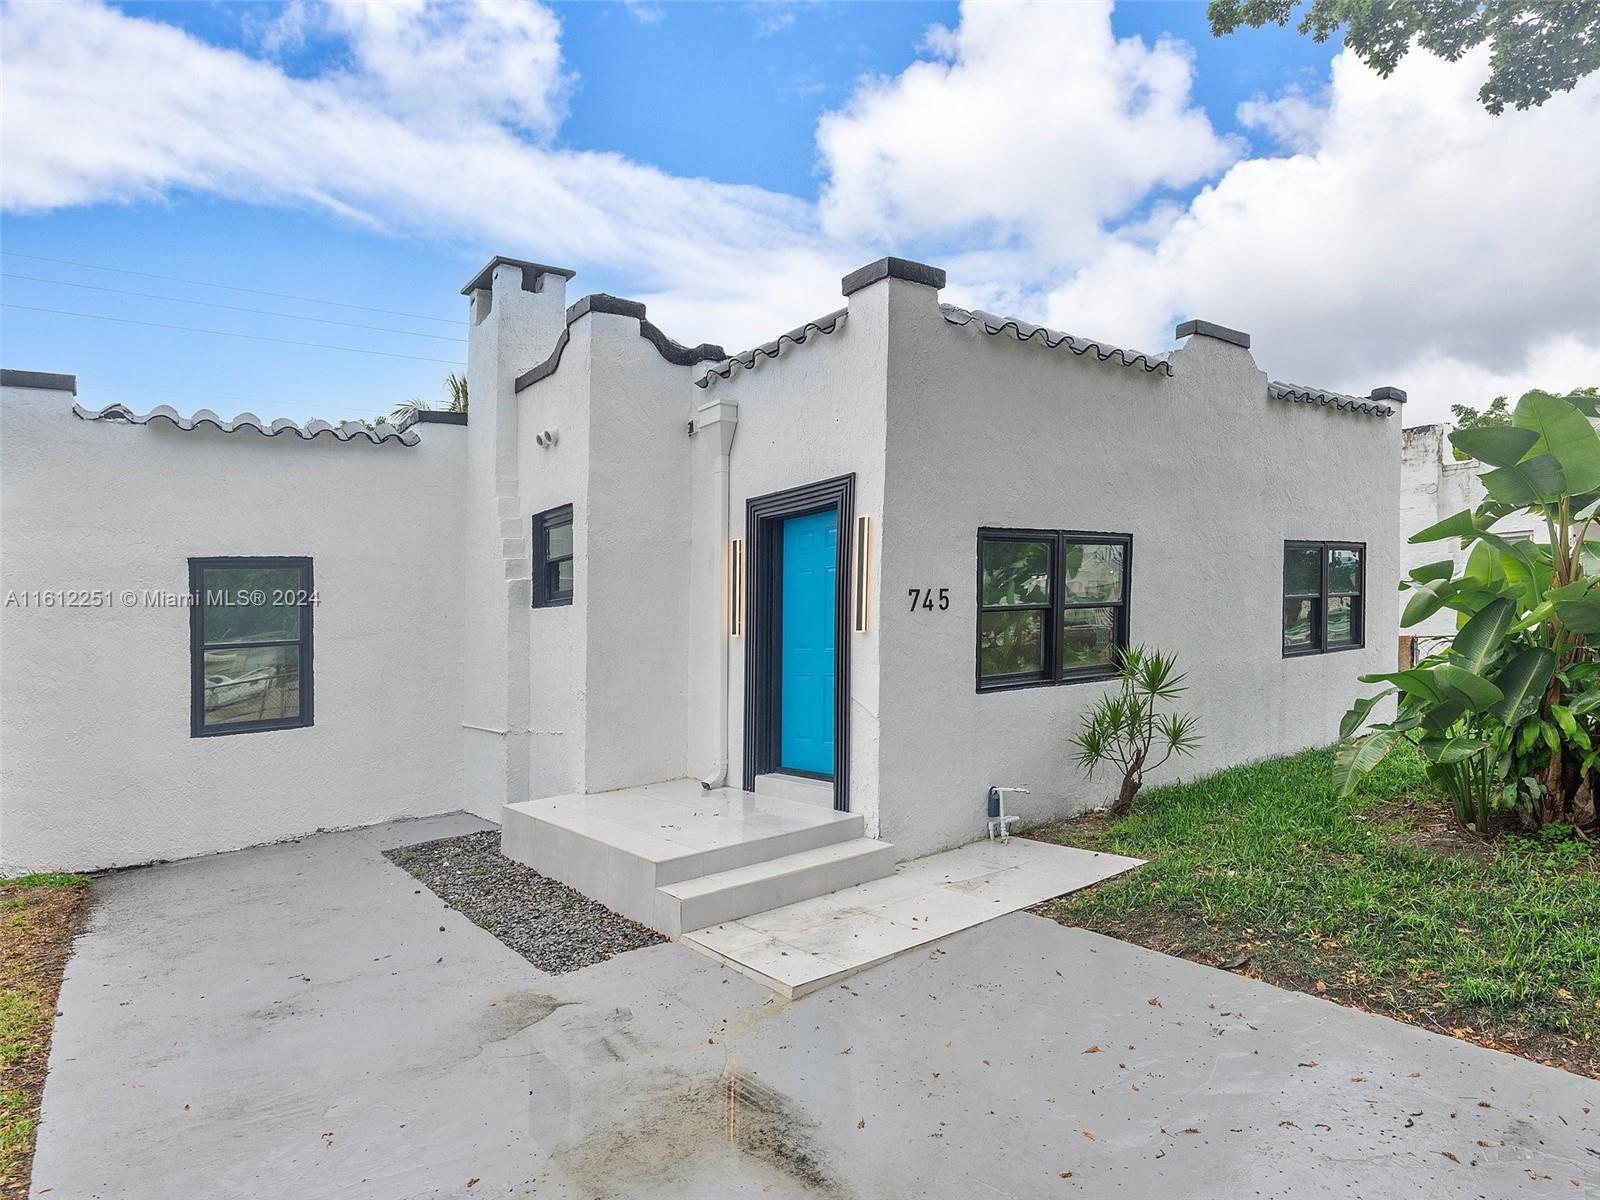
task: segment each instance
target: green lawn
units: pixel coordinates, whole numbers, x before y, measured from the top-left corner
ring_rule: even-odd
[[[86,897],[90,880],[82,875],[44,874],[0,880],[0,940],[7,950],[0,958],[0,1197],[26,1197],[28,1189],[28,1173],[62,970]]]
[[[1431,792],[1415,755],[1394,754],[1348,801],[1335,798],[1328,751],[1316,751],[1225,771],[1189,784],[1148,790],[1120,823],[1096,814],[1031,831],[1033,837],[1151,859],[1149,865],[1100,887],[1054,902],[1047,910],[1054,918],[1216,965],[1248,954],[1246,973],[1600,1076],[1600,848],[1568,838],[1541,840],[1509,835],[1484,843],[1449,826],[1443,801]]]

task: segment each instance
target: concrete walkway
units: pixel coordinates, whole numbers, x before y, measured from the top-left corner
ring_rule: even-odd
[[[514,1197],[564,1198],[885,1197],[1571,1197],[1600,1193],[1600,1084],[1019,913],[967,930],[792,1003],[679,945],[658,945],[567,976],[544,976],[379,856],[380,849],[482,827],[468,816],[403,823],[121,874],[96,882],[96,905],[68,968],[39,1137],[33,1195],[48,1200]]]

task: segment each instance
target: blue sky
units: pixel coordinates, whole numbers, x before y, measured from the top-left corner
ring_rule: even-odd
[[[745,322],[737,284],[696,290],[683,267],[662,266],[644,249],[612,250],[616,238],[558,229],[524,196],[498,220],[465,218],[429,196],[474,192],[480,182],[446,164],[391,204],[376,179],[360,197],[325,199],[328,183],[248,179],[198,139],[225,140],[247,161],[255,152],[295,155],[293,115],[274,131],[272,112],[211,119],[160,104],[157,85],[131,75],[83,98],[96,112],[153,105],[136,134],[83,132],[84,118],[42,91],[28,100],[60,118],[55,142],[25,148],[74,181],[5,196],[2,358],[8,367],[77,373],[85,403],[169,404],[294,417],[372,415],[412,396],[441,401],[443,375],[464,359],[461,284],[494,252],[558,261],[579,271],[572,295],[601,290],[650,298],[653,313],[679,340],[745,345],[835,304],[824,282],[882,252],[917,252],[951,268],[971,289],[955,298],[1009,304],[1025,316],[1136,345],[1164,336],[1188,295],[1140,303],[1148,288],[1106,286],[1194,250],[1210,219],[1191,208],[1242,166],[1283,164],[1342,109],[1329,80],[1337,48],[1277,28],[1212,39],[1201,3],[1120,4],[1109,14],[1112,35],[1144,43],[1138,71],[1181,63],[1149,52],[1165,39],[1183,43],[1191,77],[1169,88],[1174,122],[1210,124],[1193,164],[1144,175],[1105,146],[1043,142],[1039,154],[1076,154],[1083,165],[1033,187],[1033,199],[950,226],[917,207],[914,183],[885,211],[848,209],[847,150],[819,148],[819,121],[844,112],[850,143],[893,154],[894,112],[862,110],[871,77],[891,93],[931,59],[959,65],[978,56],[976,24],[953,4],[551,4],[563,83],[531,75],[530,91],[548,83],[561,113],[540,128],[455,114],[449,137],[503,137],[583,173],[593,151],[656,170],[642,186],[641,216],[676,226],[706,218],[694,235],[719,246],[718,205],[728,202],[727,259],[772,254],[798,282]],[[162,51],[202,75],[207,48],[238,50],[270,71],[285,96],[336,85],[355,111],[392,113],[406,103],[358,26],[310,4],[290,36],[273,38],[294,12],[274,4],[120,4],[120,16],[75,1],[74,11],[44,31],[69,55],[78,39],[140,38],[154,22],[188,35]],[[1012,101],[985,119],[1060,129],[1104,122],[1091,87],[1080,110],[1058,96],[1030,111]],[[1349,355],[1284,338],[1281,372],[1324,372],[1308,381],[1351,387],[1399,380],[1347,378]],[[1478,371],[1487,387],[1532,361],[1462,359],[1444,328],[1428,330],[1428,372]],[[1064,199],[1063,233],[1042,233],[1038,210],[1051,187],[1091,192],[1106,177],[1122,181],[1113,198]],[[1216,317],[1252,316],[1249,282],[1216,289]],[[940,54],[923,41],[933,25],[960,32],[975,25],[966,48]],[[119,151],[127,141],[152,142],[152,165],[123,168]],[[1187,135],[1145,128],[1154,145],[1168,155]],[[681,187],[693,194],[656,208],[649,189]],[[384,168],[342,148],[339,171]],[[954,109],[986,97],[977,69]],[[1002,172],[1028,150],[1009,144],[1005,161],[970,168]],[[396,119],[437,134],[432,117],[406,111]],[[1241,103],[1273,104],[1268,118],[1241,119]],[[305,154],[323,154],[328,135],[306,132]],[[1079,12],[1077,27],[1052,35],[1082,40],[1090,20]],[[760,188],[755,200],[701,183]],[[275,341],[192,333],[166,325],[250,335]],[[1195,232],[1167,233],[1178,217],[1195,217]],[[188,156],[201,164],[170,172],[164,160]],[[1144,257],[1126,272],[1114,264],[1133,253]],[[1406,366],[1394,353],[1372,370]]]

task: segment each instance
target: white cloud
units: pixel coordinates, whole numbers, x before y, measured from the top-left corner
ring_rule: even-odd
[[[461,10],[454,31],[408,66],[406,56],[440,14],[418,4],[402,22],[380,7],[305,9],[296,20],[343,22],[351,47],[350,61],[312,79],[295,79],[274,64],[205,43],[180,30],[81,0],[10,6],[3,27],[0,142],[6,209],[26,212],[108,201],[142,201],[187,189],[257,203],[322,209],[383,229],[474,241],[564,264],[606,267],[635,279],[638,289],[677,297],[686,315],[695,296],[732,322],[714,330],[695,323],[669,331],[694,340],[756,341],[833,303],[841,270],[837,257],[820,252],[809,205],[759,188],[676,177],[613,154],[561,150],[523,136],[522,125],[552,122],[559,77],[558,26],[536,5]],[[410,81],[438,70],[445,76],[405,97]],[[522,48],[506,58],[505,36]]]
[[[1218,134],[1190,98],[1193,65],[1188,47],[1165,39],[1152,47],[1139,40],[1113,37],[1108,1],[1095,3],[966,4],[957,28],[933,27],[924,38],[925,58],[891,79],[865,79],[843,110],[823,116],[817,140],[829,177],[820,208],[825,227],[837,236],[887,238],[958,235],[975,231],[987,242],[1019,241],[1054,266],[1081,259],[1098,242],[1101,226],[1141,203],[1152,189],[1183,187],[1212,176],[1234,158],[1241,147]]]
[[[1144,349],[1169,345],[1174,319],[1195,315],[1250,330],[1262,366],[1281,379],[1359,391],[1390,383],[1412,392],[1407,421],[1438,419],[1452,400],[1480,404],[1496,393],[1600,381],[1600,242],[1590,230],[1600,174],[1600,75],[1532,111],[1487,117],[1474,97],[1485,63],[1410,55],[1390,80],[1380,80],[1346,52],[1337,57],[1325,90],[1247,101],[1238,119],[1273,136],[1281,156],[1247,158],[1191,103],[1192,59],[1182,45],[1113,38],[1106,5],[969,5],[956,28],[930,30],[923,57],[893,79],[871,78],[817,129],[827,177],[820,205],[754,187],[678,177],[615,155],[562,149],[554,142],[568,86],[555,18],[537,3],[356,5],[343,0],[300,0],[280,17],[267,43],[336,38],[348,54],[313,78],[85,0],[8,6],[3,24],[0,141],[6,209],[25,212],[194,191],[255,203],[319,209],[384,230],[466,242],[622,277],[675,337],[749,345],[837,305],[840,274],[884,252],[920,253],[950,270],[949,296]],[[1171,193],[1210,180],[1191,202]]]
[[[1049,317],[1070,327],[1085,320],[1157,344],[1169,337],[1173,317],[1200,316],[1251,331],[1259,363],[1282,378],[1357,391],[1392,383],[1413,393],[1407,420],[1438,420],[1453,400],[1484,401],[1459,389],[1485,386],[1515,392],[1534,386],[1566,386],[1579,380],[1542,377],[1545,370],[1600,376],[1600,244],[1589,231],[1600,186],[1600,76],[1534,110],[1490,119],[1474,99],[1486,64],[1477,58],[1458,64],[1413,54],[1389,80],[1380,80],[1347,51],[1335,58],[1326,109],[1315,120],[1298,111],[1291,124],[1308,149],[1290,157],[1241,161],[1194,199],[1187,212],[1151,246],[1118,239],[1048,299]]]

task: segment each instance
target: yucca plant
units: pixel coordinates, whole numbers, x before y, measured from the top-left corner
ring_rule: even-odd
[[[1173,755],[1189,755],[1199,744],[1197,716],[1159,711],[1158,704],[1173,701],[1185,691],[1185,675],[1176,671],[1176,657],[1141,646],[1121,651],[1116,690],[1101,697],[1093,709],[1082,717],[1081,731],[1073,737],[1079,766],[1092,778],[1096,768],[1109,762],[1121,770],[1122,778],[1117,798],[1107,811],[1118,817],[1129,811],[1147,773],[1164,765]]]

